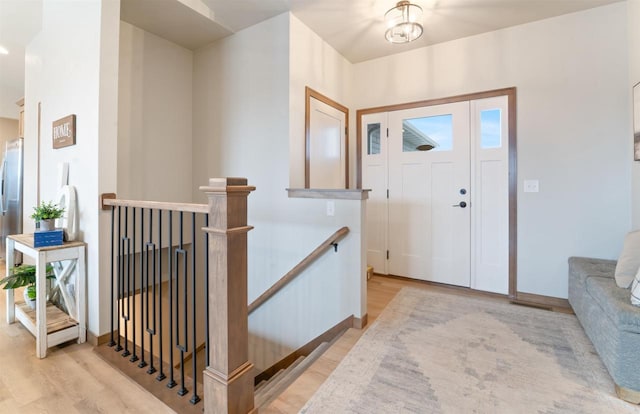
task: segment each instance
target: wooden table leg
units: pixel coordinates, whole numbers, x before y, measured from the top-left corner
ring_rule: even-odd
[[[38,252],[36,260],[36,334],[36,355],[38,358],[42,358],[46,357],[47,349],[47,332],[46,309],[47,305],[46,290],[46,252],[41,252]]]
[[[15,322],[15,309],[14,305],[15,301],[13,289],[6,289],[6,313],[7,323],[11,324]],[[14,266],[14,251],[15,243],[12,239],[6,238],[6,256],[5,260],[6,268],[6,276],[9,276]]]
[[[79,334],[78,343],[84,343],[86,340],[86,271],[85,250],[85,246],[80,246],[78,249],[78,255],[76,269],[76,293],[75,291],[76,301],[77,318],[79,325]]]

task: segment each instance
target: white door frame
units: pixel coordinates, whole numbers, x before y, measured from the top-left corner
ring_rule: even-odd
[[[357,135],[356,139],[357,155],[357,173],[356,182],[357,188],[362,189],[362,144],[361,140],[362,132],[362,119],[364,115],[408,109],[464,101],[470,101],[500,96],[507,96],[508,102],[508,207],[509,214],[508,241],[508,269],[509,281],[508,296],[512,299],[517,299],[517,156],[516,133],[517,129],[516,118],[516,88],[512,87],[483,92],[468,94],[445,98],[434,99],[401,104],[369,108],[357,110],[356,116],[357,120]]]

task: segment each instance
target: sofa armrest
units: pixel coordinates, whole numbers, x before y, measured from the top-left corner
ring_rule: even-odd
[[[571,257],[568,259],[569,265],[569,272],[570,282],[572,278],[579,280],[584,280],[589,277],[596,276],[594,277],[612,278],[614,277],[616,262],[615,260],[579,257]]]

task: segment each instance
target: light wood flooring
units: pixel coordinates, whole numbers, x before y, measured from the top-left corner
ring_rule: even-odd
[[[4,291],[0,291],[0,341],[0,413],[63,413],[67,414],[80,413],[170,413],[174,412],[134,382],[106,363],[92,351],[93,346],[87,343],[80,345],[72,341],[64,346],[50,348],[46,358],[38,359],[35,355],[35,338],[18,322],[8,325],[6,321],[6,299]],[[0,274],[5,275],[4,261],[0,265]]]

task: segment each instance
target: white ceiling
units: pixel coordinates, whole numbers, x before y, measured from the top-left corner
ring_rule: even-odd
[[[355,63],[400,52],[521,24],[612,3],[620,0],[412,0],[424,9],[424,35],[413,43],[402,45],[389,44],[384,38],[384,13],[396,4],[397,0],[122,0],[122,18],[126,21],[191,49],[196,49],[222,37],[287,11],[291,12],[351,62]],[[175,13],[179,8],[186,9],[191,12]],[[209,27],[211,34],[202,30],[203,26]],[[169,3],[173,3],[174,7],[165,7]]]
[[[599,6],[624,0],[413,0],[424,9],[424,35],[415,42],[404,45],[392,45],[385,41],[383,16],[386,11],[395,5],[396,0],[121,0],[121,18],[126,21],[190,49],[196,49],[230,34],[287,11],[291,12],[350,61],[355,63],[412,49]],[[40,29],[42,17],[42,0],[0,0],[0,45],[10,50],[10,55],[0,55],[0,101],[8,99],[15,101],[24,94],[24,47]],[[0,117],[3,106],[0,102]]]
[[[121,19],[145,30],[170,40],[189,49],[195,49],[212,42],[212,41],[234,33],[212,20],[213,14],[210,9],[205,6],[195,10],[175,0],[121,0]]]
[[[384,13],[396,4],[396,0],[291,0],[291,12],[351,62],[355,63],[409,50],[547,18],[591,8],[615,2],[620,0],[413,0],[413,3],[420,5],[424,13],[424,32],[421,38],[409,44],[400,45],[388,43],[384,38],[385,27],[384,20]]]

